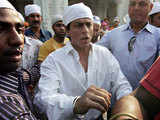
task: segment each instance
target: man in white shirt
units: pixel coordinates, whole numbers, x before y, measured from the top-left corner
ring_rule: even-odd
[[[124,76],[121,71],[119,65],[117,61],[110,52],[106,48],[96,45],[92,44],[91,41],[93,34],[93,16],[90,8],[86,6],[82,3],[78,3],[71,6],[65,9],[63,21],[67,28],[67,35],[71,38],[71,42],[68,42],[66,46],[57,50],[49,55],[41,65],[41,76],[38,87],[39,87],[39,92],[35,96],[35,102],[41,109],[45,111],[47,115],[49,120],[77,120],[75,119],[84,120],[94,120],[98,118],[101,113],[105,113],[109,108],[111,95],[115,98],[118,99],[128,94],[132,91],[131,87],[129,83]]]

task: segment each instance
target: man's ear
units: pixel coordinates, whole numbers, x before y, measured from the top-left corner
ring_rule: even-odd
[[[151,3],[150,6],[150,11],[149,11],[150,13],[153,7],[153,3]]]

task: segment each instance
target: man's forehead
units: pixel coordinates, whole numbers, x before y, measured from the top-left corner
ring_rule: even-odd
[[[54,24],[63,24],[63,21],[61,19],[60,21],[58,21]]]
[[[18,12],[14,10],[6,8],[0,8],[0,16],[6,16],[13,15],[18,17]]]
[[[82,18],[72,21],[75,23],[84,23],[88,22],[92,22],[94,21],[88,18]]]
[[[19,16],[17,12],[11,9],[6,9],[8,8],[3,9],[5,8],[0,8],[0,20],[1,22],[12,23],[20,23],[21,21]]]
[[[38,13],[32,13],[28,16],[42,16]]]

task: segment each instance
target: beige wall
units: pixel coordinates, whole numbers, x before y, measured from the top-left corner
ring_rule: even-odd
[[[112,18],[117,15],[117,6],[113,0],[68,0],[68,4],[70,5],[76,3],[82,2],[88,6],[92,9],[93,14],[98,16],[102,19],[106,17]]]
[[[50,25],[51,27],[51,20],[53,16],[53,15],[58,14],[62,14],[64,9],[68,4],[70,5],[75,3],[82,2],[87,5],[92,9],[93,14],[98,16],[102,19],[106,17],[110,18],[112,20],[115,16],[119,16],[121,17],[125,15],[126,13],[127,8],[126,7],[126,1],[129,1],[127,0],[14,0],[14,3],[13,0],[8,0],[11,1],[16,8],[24,15],[24,5],[30,3],[34,2],[35,3],[41,6],[42,9],[43,23],[42,27],[51,31],[52,31]]]

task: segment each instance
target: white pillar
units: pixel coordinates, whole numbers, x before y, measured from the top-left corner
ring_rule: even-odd
[[[119,2],[118,5],[117,11],[117,15],[120,19],[120,23],[123,24],[124,23],[123,18],[127,13],[128,15],[128,8],[129,0],[120,0],[122,1],[117,1]]]

